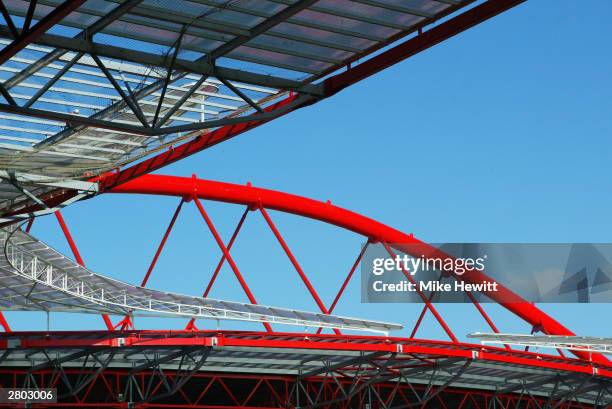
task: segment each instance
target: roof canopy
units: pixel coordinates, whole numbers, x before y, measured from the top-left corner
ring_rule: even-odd
[[[73,0],[5,0],[0,7],[4,19],[0,29],[0,212],[4,217],[14,215],[15,209],[35,205],[42,211],[46,207],[34,198],[46,201],[51,191],[70,189],[81,194],[94,194],[98,187],[66,187],[65,182],[89,180],[150,156],[198,140],[199,145],[155,162],[157,168],[320,99],[500,13],[525,0],[487,0],[467,9],[472,0]],[[138,174],[149,172],[153,167],[146,166]]]
[[[55,311],[94,313],[149,315],[263,322],[308,327],[318,327],[386,333],[390,330],[401,329],[402,325],[287,309],[190,296],[153,290],[133,285],[94,273],[29,235],[18,229],[11,231],[5,230],[0,233],[0,308],[4,310]]]

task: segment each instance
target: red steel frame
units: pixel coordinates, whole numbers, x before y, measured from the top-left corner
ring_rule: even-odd
[[[81,266],[85,266],[85,264],[78,249],[70,231],[60,211],[59,210],[55,212],[56,219],[57,219],[63,233],[76,260]],[[111,330],[115,328],[114,327],[111,321],[109,316],[106,314],[101,314],[107,329]],[[28,233],[32,225],[29,221],[26,230]],[[35,219],[31,219],[32,222]]]
[[[125,383],[127,372],[115,369],[109,369],[100,374],[97,378],[75,402],[64,402],[60,404],[46,404],[42,407],[83,408],[153,408],[232,409],[276,409],[284,407],[296,408],[287,405],[293,397],[291,393],[291,385],[295,383],[295,378],[287,376],[211,373],[203,372],[194,374],[191,378],[198,386],[193,388],[200,392],[194,397],[188,396],[186,388],[180,389],[171,403],[142,403],[129,405],[124,402],[99,402],[95,393],[110,397],[116,394],[117,386]],[[493,403],[502,408],[542,409],[549,402],[546,398],[515,394],[496,394],[487,391],[467,390],[455,388],[447,388],[432,400],[419,406],[422,409],[485,409],[496,407]],[[423,392],[427,385],[396,385],[392,383],[378,383],[374,387],[378,395],[384,397],[388,404],[392,398],[402,401],[405,408],[415,407],[412,397],[415,391]],[[350,380],[314,379],[304,383],[306,391],[316,394],[318,390],[323,389],[327,395],[340,396],[338,384],[350,386]],[[593,409],[592,405],[569,401],[554,407],[558,409]],[[156,374],[151,371],[145,371],[139,377],[141,386],[146,385],[149,378]],[[253,399],[259,394],[265,394],[270,396],[268,405],[261,405]],[[216,398],[229,402],[222,404],[208,404],[213,389],[217,389]],[[352,407],[340,402],[320,407],[324,409],[338,408],[347,409]],[[368,396],[364,393],[357,399],[361,407],[365,407]],[[55,387],[56,383],[40,383],[40,388]],[[15,378],[26,376],[27,371],[15,371]],[[65,375],[78,375],[79,371],[67,369]],[[20,388],[19,383],[5,385],[5,387]],[[455,407],[448,403],[450,399],[458,402]],[[156,389],[160,389],[162,381],[158,381]],[[51,372],[44,379],[52,379]]]
[[[208,295],[226,259],[251,302],[257,302],[232,257],[230,251],[250,211],[260,212],[322,312],[329,313],[334,310],[370,243],[382,243],[392,257],[397,249],[414,255],[439,253],[438,249],[374,220],[331,204],[281,192],[253,187],[191,178],[160,175],[145,175],[114,188],[106,193],[179,196],[180,200],[142,282],[145,286],[185,203],[193,201],[222,252],[222,256],[204,293]],[[386,351],[429,355],[434,360],[446,357],[469,360],[474,359],[531,367],[537,367],[612,378],[612,367],[606,358],[598,354],[579,354],[580,360],[506,349],[460,343],[431,301],[421,294],[426,307],[418,318],[413,335],[429,309],[449,336],[451,342],[417,340],[412,337],[408,339],[336,335],[324,335],[319,328],[316,335],[295,340],[296,335],[276,332],[266,323],[266,332],[248,334],[242,338],[227,331],[214,331],[215,347],[277,348],[339,350]],[[358,233],[367,239],[329,308],[325,306],[273,221],[268,210],[280,211],[321,221]],[[248,408],[250,402],[262,393],[259,389],[265,386],[279,398],[270,402],[270,407],[278,407],[289,400],[287,385],[297,382],[295,377],[280,376],[287,381],[279,388],[273,387],[276,376],[260,375],[245,399],[236,394],[250,376],[246,374],[222,374],[211,372],[197,372],[193,374],[193,388],[203,388],[198,398],[190,397],[187,389],[180,388],[172,402],[172,407],[227,408]],[[464,390],[444,387],[420,408],[447,407],[444,399],[460,399],[455,407],[475,409],[486,408],[494,400],[519,407],[541,407],[547,400],[513,393],[495,394],[485,391]],[[192,319],[185,329],[192,337],[178,337],[181,331],[168,331],[166,337],[147,340],[147,331],[140,331],[134,336],[130,336],[131,321],[127,317],[115,326],[107,322],[109,331],[121,326],[121,332],[108,332],[121,337],[124,346],[210,346],[204,332],[197,330]],[[78,402],[62,402],[61,406],[123,407],[120,402],[102,404],[93,396],[106,388],[109,395],[117,389],[110,386],[124,384],[131,377],[128,370],[107,368],[95,375],[85,394],[79,395]],[[244,211],[227,245],[222,240],[203,203],[202,199],[246,206]],[[97,348],[116,345],[112,339],[80,339],[76,333],[68,339],[56,339],[51,333],[38,340],[21,340],[21,348]],[[339,369],[340,380],[316,377],[304,380],[304,393],[321,394],[331,403],[323,407],[344,407],[350,403],[342,402],[343,384],[349,382]],[[564,326],[545,314],[535,306],[522,300],[529,308],[511,303],[503,305],[521,318],[525,311],[536,313],[526,321],[548,333]],[[380,381],[374,387],[389,404],[399,393],[408,405],[412,404],[409,391],[422,386],[391,384]],[[216,381],[232,403],[227,405],[206,405],[207,392]],[[56,216],[77,261],[83,265],[83,259],[60,212]],[[15,387],[21,386],[28,369],[12,368],[0,371],[6,387],[6,376],[10,371]],[[472,296],[472,301],[487,323],[497,332],[497,327],[478,302]],[[482,279],[483,272],[472,271],[462,276],[465,281]],[[585,408],[589,406],[566,401],[559,408]],[[47,374],[41,372],[40,387],[53,377],[51,372]],[[137,407],[167,407],[160,403],[139,403]],[[65,376],[80,377],[79,372],[66,367]],[[502,289],[514,299],[522,299],[508,289]],[[141,375],[143,380],[156,375],[145,371]],[[358,395],[356,399],[363,404],[366,395]],[[7,347],[0,338],[0,350]],[[160,379],[155,391],[163,385]]]
[[[322,335],[306,337],[300,334],[282,333],[263,333],[239,331],[202,331],[194,334],[189,331],[129,331],[111,336],[103,332],[67,332],[57,337],[55,333],[20,333],[20,348],[35,350],[71,349],[82,350],[95,348],[105,349],[156,348],[189,347],[209,348],[214,345],[218,349],[245,348],[250,351],[257,349],[265,355],[269,351],[288,349],[292,351],[358,351],[369,355],[397,353],[408,358],[418,356],[428,362],[440,359],[452,359],[517,365],[534,370],[542,369],[565,372],[588,379],[596,372],[601,379],[612,379],[612,367],[601,367],[582,360],[545,356],[539,354],[471,344],[416,340],[392,337],[384,338],[377,337]],[[291,385],[296,383],[296,376],[260,374],[197,372],[192,377],[195,382],[180,389],[170,405],[157,402],[144,402],[130,407],[221,408],[276,407],[294,407],[295,399],[291,395]],[[457,402],[455,408],[490,409],[489,402],[496,397],[504,407],[541,408],[550,403],[546,398],[514,393],[463,389],[449,387],[440,390],[432,398],[437,398],[423,404],[420,408],[446,408],[447,398]],[[77,393],[76,400],[48,406],[73,407],[127,407],[118,402],[90,395],[93,389],[102,389],[105,397],[114,397],[129,375],[129,368],[124,369],[113,367],[97,373],[84,392]],[[325,395],[337,400],[342,385],[351,381],[343,376],[331,377],[312,375],[302,379],[304,392],[323,390]],[[413,407],[410,390],[431,387],[417,384],[395,384],[383,380],[374,385],[388,403],[399,393],[406,407]],[[0,368],[1,387],[22,387],[21,383],[29,368]],[[60,377],[54,376],[52,368],[36,371],[39,387],[56,387]],[[211,384],[205,382],[218,382],[223,388],[227,403],[214,405],[207,399]],[[271,389],[267,391],[276,397],[268,406],[248,404],[262,385]],[[571,401],[557,403],[554,408],[587,408],[592,406]],[[62,370],[63,376],[78,376],[83,374],[78,367],[71,366]],[[156,375],[153,371],[144,371],[137,376],[143,385]],[[340,376],[344,370],[350,370],[353,360],[349,359],[343,364],[347,367],[335,369]],[[321,407],[352,407],[340,402]],[[0,350],[7,348],[8,341],[0,338]],[[367,396],[359,396],[361,408]],[[240,381],[239,385],[229,385],[232,380]],[[123,344],[118,344],[116,338],[121,338]],[[280,385],[272,386],[277,381],[281,381]],[[155,390],[164,382],[160,380]]]
[[[365,247],[361,251],[329,308],[325,306],[270,217],[266,209],[287,212],[333,224],[365,236],[369,242],[380,242],[394,255],[392,248],[412,254],[444,255],[437,250],[413,237],[368,218],[332,205],[284,193],[244,186],[185,178],[147,175],[148,173],[254,128],[268,121],[260,120],[220,128],[211,132],[205,132],[195,139],[115,173],[108,173],[96,178],[102,191],[117,193],[138,193],[177,196],[181,199],[142,282],[142,286],[146,285],[185,201],[193,199],[223,254],[203,295],[208,295],[225,261],[229,264],[251,302],[257,302],[229,253],[250,209],[260,211],[321,311],[325,313],[333,312],[363,255]],[[524,1],[520,0],[489,0],[426,31],[362,63],[324,80],[324,97],[328,97],[355,83],[405,59],[431,47]],[[535,328],[552,335],[575,335],[553,318],[508,289],[501,287],[499,303]],[[205,199],[247,205],[246,209],[227,245],[223,242],[199,199]],[[16,53],[83,2],[79,0],[66,2],[0,52],[0,58],[5,60]],[[280,116],[315,102],[320,98],[290,93],[286,98],[265,108],[265,112],[278,112]],[[431,311],[452,340],[455,346],[459,345],[455,336],[428,298],[423,298],[425,306],[415,326],[415,333],[427,310]],[[84,263],[59,211],[56,216],[77,262]],[[60,194],[55,193],[43,199],[50,207],[75,194],[70,190]],[[486,392],[462,392],[463,399],[458,407],[462,408],[470,400],[478,407],[475,396],[487,396]],[[477,309],[492,329],[498,333],[497,327],[472,295],[468,294]],[[581,358],[606,365],[610,362],[603,355],[576,353]],[[128,316],[115,327],[106,316],[105,322],[109,330],[119,326],[124,330],[131,326]],[[480,283],[486,276],[473,270],[465,279]],[[197,374],[194,376],[211,377],[222,383],[231,375]],[[254,394],[255,389],[271,382],[272,377],[261,377],[250,396]],[[121,372],[106,370],[103,377],[123,377]],[[0,325],[8,332],[12,331],[0,312]],[[521,364],[527,363],[505,355],[504,362]],[[232,396],[237,407],[247,407],[248,398],[241,403]],[[307,347],[306,343],[297,345],[292,342],[288,347]],[[191,320],[187,328],[194,331],[195,326]],[[223,386],[229,395],[233,394],[228,387]],[[205,405],[188,405],[192,407],[209,407]],[[446,407],[441,399],[438,405]],[[454,353],[459,353],[461,349],[453,349]],[[27,231],[32,226],[29,221]],[[267,325],[268,332],[273,330]]]
[[[366,249],[362,249],[328,310],[279,231],[266,209],[290,213],[332,224],[364,236],[369,243],[376,242],[382,243],[391,255],[395,254],[392,248],[417,256],[424,254],[449,257],[437,249],[409,235],[366,217],[333,205],[294,195],[271,190],[232,184],[181,177],[158,175],[145,175],[114,188],[108,193],[123,193],[179,196],[180,201],[142,282],[143,287],[147,283],[185,201],[193,200],[222,252],[222,256],[203,294],[208,295],[218,275],[222,265],[227,260],[246,295],[253,304],[257,302],[252,292],[229,252],[243,225],[249,210],[261,213],[313,298],[323,313],[333,311]],[[574,335],[571,331],[553,318],[500,284],[498,292],[486,294],[535,328],[552,335]],[[200,199],[205,199],[244,205],[246,209],[226,247]],[[412,334],[414,336],[425,314],[425,309],[429,309],[452,341],[457,342],[457,338],[429,299],[420,294],[426,306],[418,319]],[[61,213],[57,212],[56,216],[77,261],[83,265],[83,260]],[[481,272],[476,270],[462,276],[463,281],[482,282],[489,278]],[[471,297],[474,304],[489,326],[497,332],[497,328],[480,304]],[[590,355],[578,352],[579,357],[607,364],[608,360],[600,354]],[[131,326],[128,316],[115,327],[106,316],[105,321],[109,330],[120,326],[123,330]],[[0,315],[0,324],[6,331],[10,331],[8,324]],[[188,324],[187,329],[196,329],[193,320]],[[271,332],[272,328],[265,322],[266,331]]]
[[[204,216],[203,208],[198,198],[243,205],[261,212],[290,258],[292,254],[282,237],[271,221],[266,209],[295,214],[338,226],[364,236],[371,242],[382,242],[390,252],[392,246],[398,250],[417,256],[424,254],[445,258],[450,256],[417,239],[411,234],[406,234],[369,218],[331,204],[276,191],[247,186],[182,177],[158,175],[145,175],[114,188],[109,193],[122,193],[164,195],[180,197],[194,197],[196,204]],[[553,318],[509,289],[499,285],[497,292],[486,294],[491,298],[529,324],[547,334],[554,335],[575,335],[570,330]],[[483,273],[476,269],[462,276],[463,280],[470,282],[482,282],[490,279]],[[448,326],[429,301],[424,299],[427,307],[435,316],[452,340],[456,340]],[[577,352],[576,355],[584,359],[591,359],[603,363],[610,362],[602,355]],[[319,297],[302,270],[300,275],[315,300]],[[233,260],[217,233],[213,233],[226,259]],[[476,307],[490,326],[496,330],[494,323],[479,304],[475,303]],[[250,292],[246,283],[240,282],[246,293]],[[301,270],[294,256],[292,261],[297,270]],[[207,224],[213,229],[212,222],[208,217]],[[239,272],[234,262],[233,270]],[[316,302],[321,307],[322,303]]]

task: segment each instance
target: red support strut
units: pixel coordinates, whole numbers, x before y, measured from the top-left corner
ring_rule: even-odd
[[[145,287],[151,274],[162,251],[173,227],[181,210],[182,206],[184,202],[184,199],[181,199],[176,209],[164,235],[160,243],[152,261],[141,283],[141,287]]]
[[[402,272],[415,287],[419,295],[428,308],[442,327],[446,333],[453,342],[458,343],[458,339],[457,339],[452,331],[448,326],[437,310],[427,297],[418,288],[415,284],[415,280],[414,279],[409,272],[402,268]],[[384,247],[392,258],[396,258],[396,255],[386,242],[383,242]]]
[[[329,312],[323,303],[318,294],[291,251],[280,233],[271,219],[264,207],[260,206],[260,210],[270,228],[293,265],[304,283],[318,306],[321,311],[325,314],[329,314]],[[334,329],[335,334],[340,334],[339,329]]]
[[[343,283],[331,305],[329,309],[330,315],[334,310],[339,300],[351,279],[355,271],[367,249],[369,245],[369,240],[363,247]],[[320,334],[322,331],[322,326],[317,330],[317,334]]]
[[[257,304],[256,300],[238,268],[224,243],[206,211],[195,193],[194,192],[193,199],[197,207],[205,221],[214,238],[227,260],[246,294],[252,304]],[[269,323],[265,322],[263,324],[268,332],[272,332],[272,329]]]
[[[226,259],[225,253],[223,254],[208,284],[206,289],[203,294],[203,297],[207,297],[212,288],[213,285]],[[244,212],[233,234],[230,239],[227,246],[227,250],[230,251],[234,243],[237,236],[240,231],[250,209],[247,207]]]
[[[27,233],[29,233],[31,229],[34,222],[35,218],[32,218],[28,220],[25,231]]]
[[[85,267],[84,262],[68,228],[59,210],[54,213],[69,245],[77,263],[84,267]],[[108,330],[111,331],[115,328],[114,327],[108,315],[106,314],[102,314],[103,319]]]
[[[6,333],[7,332],[12,332],[12,331],[5,317],[1,311],[0,312],[0,324]]]
[[[203,294],[203,297],[207,297],[226,259],[225,254],[223,254],[208,284],[206,289]],[[240,220],[227,246],[227,250],[230,251],[238,234],[241,229],[244,222],[249,211],[249,207],[247,207]],[[193,317],[188,323],[185,328],[187,330],[199,330],[195,324],[195,320]]]

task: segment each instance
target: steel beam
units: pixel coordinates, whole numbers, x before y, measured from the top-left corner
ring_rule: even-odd
[[[103,29],[111,23],[140,3],[143,0],[127,0],[116,7],[111,11],[101,17],[92,24],[73,38],[86,38],[92,36]],[[66,50],[55,49],[54,50],[19,72],[5,82],[6,89],[11,88],[42,68],[56,60],[65,54]]]
[[[28,29],[23,31],[22,32],[19,37],[15,39],[12,43],[0,50],[0,65],[4,64],[7,61],[28,45],[36,41],[50,28],[59,22],[85,2],[87,0],[69,0],[64,2],[55,8],[46,16],[37,22],[32,28],[24,27]]]
[[[303,84],[302,82],[269,75],[264,75],[230,68],[220,67],[215,68],[212,64],[201,61],[186,60],[176,58],[175,69],[193,74],[204,75],[214,75],[215,72],[220,76],[228,80],[284,90],[292,90],[314,95],[321,96],[324,90],[319,86],[310,84]],[[128,61],[134,63],[166,69],[171,69],[171,62],[165,56],[136,50],[129,50],[120,47],[90,42],[86,40],[72,38],[51,34],[42,34],[38,40],[38,44],[56,48],[89,54],[95,54],[99,56]],[[0,35],[8,36],[9,29],[5,26],[0,24]]]
[[[391,243],[396,250],[419,257],[425,253],[434,258],[449,258],[453,257],[428,244],[419,240],[411,234],[407,234],[361,215],[331,204],[276,191],[246,186],[180,177],[160,175],[145,175],[137,179],[117,185],[112,178],[101,182],[111,188],[110,193],[133,193],[176,196],[181,197],[193,194],[195,188],[199,198],[276,210],[299,215],[335,225],[364,236],[376,242]],[[499,283],[497,292],[488,294],[495,301],[531,325],[540,325],[547,334],[556,335],[575,335],[569,329],[534,305]],[[482,272],[474,270],[463,275],[461,279],[477,283],[492,279]],[[602,354],[593,354],[592,358],[594,362],[608,365],[610,361]],[[588,353],[576,351],[576,355],[587,360],[591,358]]]
[[[254,296],[240,271],[234,261],[228,249],[221,238],[211,219],[198,198],[197,191],[193,190],[191,194],[196,205],[200,213],[213,236],[213,237],[221,250],[223,255],[227,260],[231,268],[248,298],[252,304],[258,304]],[[273,332],[269,323],[265,322],[263,324],[268,332]]]
[[[85,265],[84,260],[83,260],[70,231],[60,211],[58,210],[54,212],[54,213],[62,231],[69,245],[77,263],[84,267]],[[102,314],[102,317],[107,328],[107,329],[112,330],[114,328],[109,316],[106,314]]]
[[[326,96],[330,96],[353,84],[371,76],[381,71],[456,35],[511,8],[526,1],[524,0],[489,0],[434,27],[429,30],[362,63],[324,81],[325,92]]]

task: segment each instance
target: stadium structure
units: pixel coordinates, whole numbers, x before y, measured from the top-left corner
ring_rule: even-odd
[[[1,0],[0,87],[0,310],[89,313],[99,314],[104,327],[95,331],[15,331],[0,312],[0,388],[57,388],[57,402],[0,403],[16,407],[207,408],[603,408],[612,405],[612,363],[608,360],[609,342],[591,341],[584,349],[569,328],[502,284],[494,300],[541,335],[534,339],[503,334],[471,292],[466,294],[492,333],[473,336],[500,346],[462,342],[427,295],[420,293],[424,305],[421,314],[399,324],[333,314],[369,245],[363,246],[331,305],[324,303],[273,219],[273,211],[310,219],[362,236],[365,242],[382,244],[388,253],[441,254],[438,249],[390,226],[330,203],[258,187],[150,173],[301,108],[317,102],[524,2],[515,0],[173,0]],[[178,203],[149,268],[140,283],[128,283],[88,270],[60,210],[65,206],[101,195],[134,195],[175,196]],[[295,269],[298,278],[320,310],[315,312],[259,304],[230,251],[249,213],[262,217]],[[195,206],[223,254],[201,298],[146,287],[177,219],[184,206]],[[73,253],[69,258],[30,234],[33,221],[45,215],[56,217]],[[245,209],[230,239],[225,242],[205,206],[212,201]],[[208,298],[223,265],[229,265],[250,303]],[[185,330],[148,330],[135,327],[134,316],[184,317]],[[426,314],[434,316],[448,340],[420,339],[416,334]],[[261,331],[223,330],[227,319],[261,324]],[[468,282],[481,282],[486,272],[471,270],[460,278]],[[198,329],[198,318],[219,321],[219,329]],[[539,343],[549,342],[557,354],[528,350]],[[392,331],[406,325],[414,328],[410,337],[394,337]],[[294,332],[278,331],[280,325],[296,327]]]

